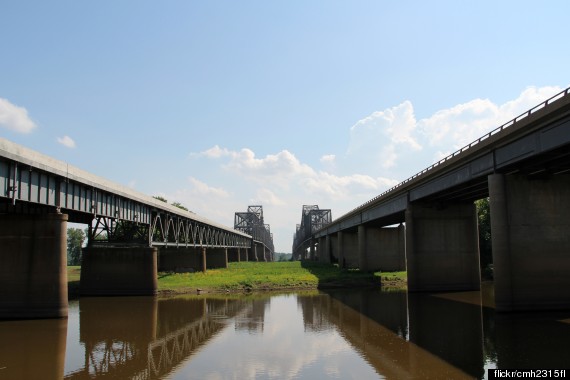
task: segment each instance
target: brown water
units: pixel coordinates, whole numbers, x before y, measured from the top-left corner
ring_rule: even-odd
[[[495,314],[492,305],[492,288],[485,288],[483,292],[452,293],[431,295],[359,290],[230,296],[95,298],[85,298],[71,302],[68,320],[0,321],[0,379],[305,379],[333,378],[338,379],[441,379],[486,378],[488,368],[570,367],[570,312],[556,313]]]

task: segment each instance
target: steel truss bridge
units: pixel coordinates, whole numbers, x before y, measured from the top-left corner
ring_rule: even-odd
[[[293,250],[293,259],[302,259],[305,257],[299,257],[298,253],[302,251],[297,249],[307,242],[315,232],[320,230],[328,225],[332,222],[332,214],[330,209],[319,209],[318,205],[303,205],[301,217],[301,223],[296,225],[296,231],[294,235]]]
[[[240,231],[253,237],[254,241],[258,241],[264,245],[273,253],[274,252],[273,235],[270,231],[270,225],[264,223],[263,210],[262,205],[252,205],[248,207],[247,212],[236,212],[234,219],[234,229]]]
[[[70,222],[89,224],[90,228],[88,239],[90,243],[137,244],[148,246],[215,247],[225,248],[250,248],[252,243],[252,235],[216,223],[191,212],[176,207],[84,171],[60,161],[0,138],[0,214],[34,214],[63,213],[68,214]]]

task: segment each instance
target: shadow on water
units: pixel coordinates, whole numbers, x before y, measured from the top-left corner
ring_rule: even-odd
[[[423,378],[439,372],[449,377],[485,378],[487,368],[567,368],[570,355],[570,312],[540,313],[496,314],[494,308],[488,306],[493,302],[482,298],[493,294],[487,288],[480,292],[440,293],[436,294],[395,292],[384,292],[376,290],[325,290],[333,305],[326,305],[328,321],[333,323],[347,340],[374,366],[380,375],[390,378],[409,377]]]

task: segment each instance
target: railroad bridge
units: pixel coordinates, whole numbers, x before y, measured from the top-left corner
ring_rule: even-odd
[[[308,226],[297,230],[293,245],[293,253],[296,258],[311,258],[325,262],[338,261],[341,266],[372,270],[407,270],[409,291],[480,290],[480,274],[477,214],[474,201],[489,196],[496,307],[498,311],[570,309],[570,88],[558,94],[351,211],[324,225],[309,224],[304,207],[301,226]]]
[[[66,317],[68,308],[67,281],[67,222],[88,224],[88,246],[82,251],[81,295],[152,295],[157,293],[157,271],[188,271],[227,266],[228,261],[257,260],[257,251],[263,251],[263,261],[273,257],[273,243],[268,224],[263,226],[265,233],[248,234],[242,230],[227,227],[198,215],[89,173],[63,162],[0,138],[0,319]]]

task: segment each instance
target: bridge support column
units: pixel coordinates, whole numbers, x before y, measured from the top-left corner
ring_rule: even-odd
[[[341,250],[342,262],[341,268],[359,268],[360,261],[359,260],[359,239],[357,231],[349,231],[345,230],[342,232],[339,231],[339,237],[339,249]]]
[[[207,269],[224,268],[228,268],[227,252],[227,248],[208,248],[206,252],[206,265]]]
[[[346,268],[346,261],[344,255],[344,234],[342,231],[338,231],[337,236],[337,245],[336,243],[337,248],[338,258],[339,268]]]
[[[323,252],[322,251],[321,261],[325,263],[331,263],[331,237],[330,235],[326,235],[324,239]]]
[[[177,248],[173,247],[171,248],[160,248],[158,251],[158,271],[162,271],[166,272],[169,271],[182,273],[187,272],[200,271],[201,260],[200,253],[197,248]]]
[[[358,268],[362,271],[368,271],[367,254],[368,250],[367,249],[367,240],[366,227],[363,225],[359,225],[357,235],[358,233]]]
[[[417,204],[413,203],[408,205],[406,212],[406,247],[408,278],[408,290],[413,291],[439,291],[476,290],[480,289],[480,275],[477,215],[474,203],[448,203],[444,205]]]
[[[313,238],[311,238],[309,242],[309,260],[313,261],[314,260],[316,259],[315,248],[315,242]]]
[[[531,180],[519,175],[506,176],[499,174],[489,175],[492,248],[494,267],[496,310],[501,311],[534,310],[545,309],[570,309],[570,223],[568,217],[570,213],[570,175],[560,175],[547,179]]]
[[[367,228],[366,234],[367,250],[367,261],[369,270],[396,271],[402,271],[406,270],[405,255],[405,228],[402,223],[399,227]]]
[[[46,215],[0,215],[0,319],[57,318],[67,317],[68,313],[67,284],[67,255],[66,248],[68,215],[62,214],[48,214]]]
[[[157,247],[89,247],[83,249],[83,256],[80,286],[80,293],[85,296],[152,295],[157,295]]]

